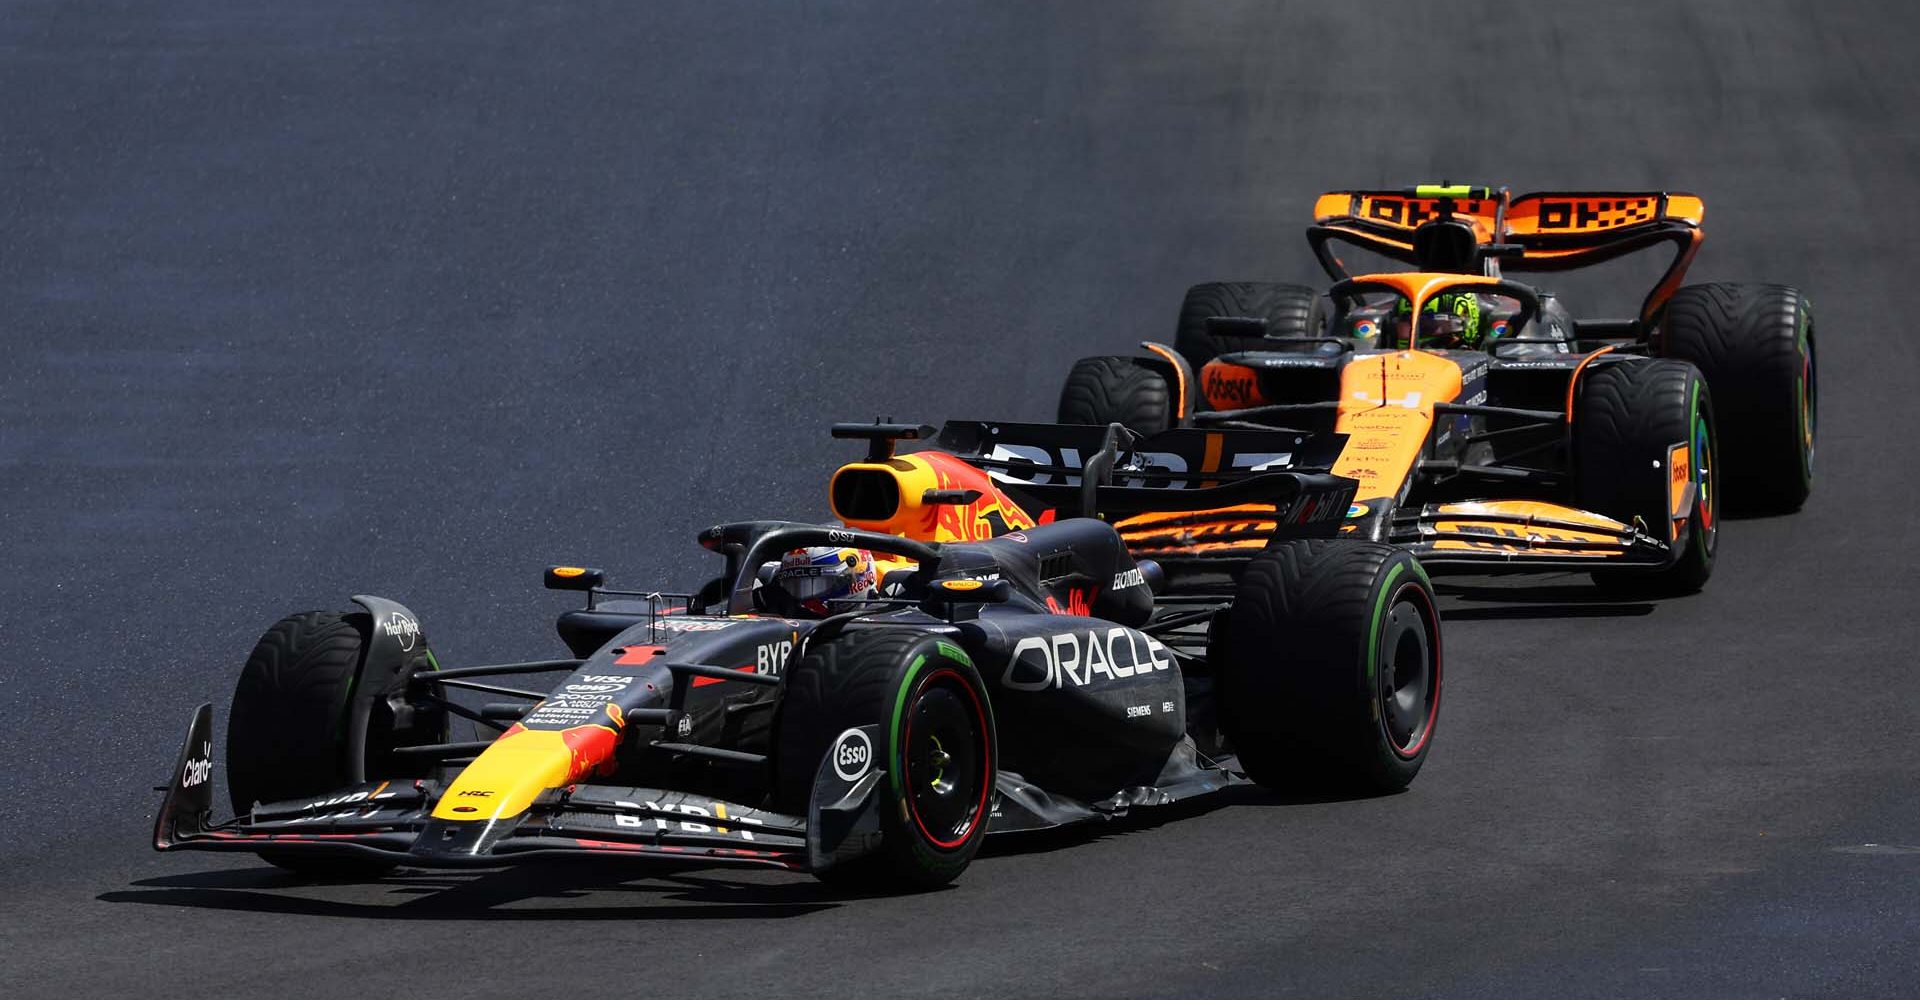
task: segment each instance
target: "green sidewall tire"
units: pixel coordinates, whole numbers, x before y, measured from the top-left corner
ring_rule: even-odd
[[[372,626],[366,613],[315,612],[287,616],[266,631],[253,649],[237,683],[227,727],[226,756],[230,797],[237,814],[248,813],[255,802],[277,802],[334,791],[352,782],[345,751],[349,702]],[[387,863],[262,849],[259,856],[273,865],[308,875],[327,877],[368,877],[394,867]]]
[[[1721,411],[1741,418],[1720,428],[1723,494],[1728,511],[1761,515],[1793,512],[1805,504],[1813,485],[1818,403],[1815,324],[1811,302],[1796,288],[1781,285],[1714,283],[1681,287],[1666,306],[1652,343],[1657,355],[1692,362],[1709,382]]]
[[[1216,623],[1209,656],[1217,680],[1221,725],[1244,770],[1263,786],[1284,791],[1321,791],[1342,794],[1381,794],[1401,790],[1415,778],[1432,747],[1443,682],[1440,624],[1430,580],[1411,554],[1382,543],[1344,539],[1318,539],[1283,542],[1254,557],[1243,570],[1231,609]],[[1417,723],[1395,729],[1391,698],[1407,698],[1402,715]]]
[[[1218,316],[1253,317],[1268,320],[1267,337],[1295,337],[1319,335],[1324,324],[1324,309],[1318,293],[1310,287],[1292,284],[1257,282],[1209,282],[1190,287],[1183,300],[1175,336],[1175,349],[1186,358],[1196,372],[1214,357],[1231,352],[1261,349],[1264,337],[1217,335],[1210,331],[1206,320]]]
[[[1649,535],[1664,539],[1671,522],[1670,481],[1667,466],[1669,446],[1684,442],[1690,445],[1695,499],[1669,565],[1657,571],[1594,570],[1594,583],[1613,595],[1650,597],[1675,596],[1699,591],[1711,576],[1715,564],[1723,486],[1720,477],[1720,450],[1712,387],[1689,362],[1656,359],[1612,364],[1589,371],[1581,381],[1573,430],[1576,505],[1638,527]]]
[[[993,715],[985,685],[968,656],[951,642],[929,634],[891,630],[855,630],[841,635],[808,652],[786,675],[786,692],[775,721],[774,808],[790,815],[806,815],[817,771],[838,735],[853,727],[879,723],[884,735],[875,755],[888,772],[876,788],[882,843],[874,853],[816,874],[824,881],[856,889],[893,892],[926,890],[951,882],[972,862],[986,833],[999,757]],[[975,728],[984,732],[969,757],[971,782],[953,790],[971,805],[961,811],[966,827],[944,843],[924,826],[914,795],[908,758],[915,748],[909,741],[916,714],[933,696],[973,707]]]

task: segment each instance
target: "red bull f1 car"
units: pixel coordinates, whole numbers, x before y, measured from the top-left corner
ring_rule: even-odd
[[[223,753],[234,818],[215,822],[213,706],[196,710],[157,818],[155,848],[249,852],[295,871],[371,874],[392,866],[497,866],[549,856],[772,865],[884,888],[931,887],[956,877],[989,834],[1096,821],[1254,781],[1375,793],[1404,788],[1429,754],[1442,689],[1439,623],[1428,578],[1405,550],[1335,535],[1354,496],[1354,479],[1295,468],[1334,454],[1338,440],[1267,429],[1171,430],[1142,442],[1124,428],[957,422],[944,428],[841,424],[835,435],[868,440],[867,458],[839,468],[831,482],[832,526],[758,520],[712,526],[698,540],[726,562],[720,575],[688,594],[612,590],[598,569],[552,567],[548,587],[585,593],[586,607],[561,614],[557,631],[572,655],[549,661],[442,667],[416,614],[392,600],[359,595],[353,611],[293,614],[267,631],[240,672]],[[1273,510],[1263,550],[1237,554],[1231,574],[1213,554],[1166,565],[1132,556],[1110,522],[1143,512],[1207,511],[1248,502]],[[845,573],[849,597],[820,586],[822,575]],[[455,717],[490,735],[452,740]]]
[[[1063,388],[1058,418],[1064,423],[1122,423],[1145,435],[1173,427],[1291,427],[1308,434],[1343,433],[1346,443],[1326,470],[1361,484],[1340,532],[1403,547],[1431,567],[1532,570],[1586,569],[1606,587],[1646,595],[1698,590],[1712,572],[1722,505],[1762,514],[1797,510],[1812,488],[1816,402],[1813,310],[1797,289],[1773,285],[1679,284],[1701,240],[1702,202],[1691,195],[1656,192],[1510,195],[1505,189],[1436,185],[1391,192],[1336,192],[1319,198],[1309,243],[1335,282],[1324,296],[1300,285],[1208,283],[1189,290],[1174,346],[1147,343],[1144,357],[1093,357],[1079,361]],[[1555,296],[1502,276],[1504,271],[1562,271],[1660,245],[1675,248],[1675,256],[1633,320],[1576,320]],[[1212,529],[1147,515],[1116,524],[1137,557],[1258,545],[1256,511],[1227,510]],[[1330,246],[1349,243],[1416,267],[1416,271],[1350,276]]]

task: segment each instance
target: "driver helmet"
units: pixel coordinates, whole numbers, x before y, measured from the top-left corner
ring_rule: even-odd
[[[794,550],[784,555],[772,581],[806,611],[823,616],[829,613],[828,601],[847,599],[870,599],[878,596],[878,575],[873,553],[865,549],[825,546]]]
[[[1416,335],[1412,347],[1478,349],[1483,335],[1481,306],[1478,295],[1471,290],[1441,293],[1427,299],[1417,325],[1407,323],[1411,313],[1410,303],[1404,296],[1399,299],[1395,308],[1396,341],[1403,347],[1407,342],[1407,326],[1416,326]]]

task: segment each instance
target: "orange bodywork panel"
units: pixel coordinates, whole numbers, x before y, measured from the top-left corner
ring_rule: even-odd
[[[1427,300],[1436,294],[1456,287],[1494,286],[1501,283],[1501,279],[1488,276],[1448,273],[1414,272],[1385,272],[1354,277],[1353,281],[1388,287],[1409,299],[1413,313],[1419,313]]]
[[[1114,524],[1129,551],[1137,557],[1152,557],[1170,554],[1222,551],[1238,548],[1257,550],[1265,547],[1273,532],[1279,528],[1279,510],[1274,504],[1244,504],[1203,511],[1149,512],[1124,519]]]
[[[1175,374],[1176,392],[1174,417],[1179,420],[1183,420],[1192,414],[1192,393],[1187,378],[1188,368],[1174,350],[1163,345],[1152,342],[1144,342],[1141,346],[1148,351],[1163,358]]]
[[[1346,192],[1324,193],[1316,199],[1314,211],[1315,221],[1324,224],[1345,218],[1358,218],[1374,223],[1412,229],[1438,215],[1439,199],[1411,197],[1381,192]],[[1454,218],[1471,222],[1481,242],[1492,242],[1496,234],[1501,198],[1467,199],[1455,199]]]
[[[1455,401],[1462,387],[1460,366],[1443,358],[1416,350],[1358,358],[1343,369],[1336,432],[1348,435],[1347,442],[1331,473],[1356,479],[1361,483],[1355,494],[1358,498],[1398,497],[1412,467],[1418,459],[1434,420],[1434,403]],[[1384,278],[1432,278],[1414,292],[1420,293],[1445,281],[1462,284],[1462,276],[1390,275]],[[1424,300],[1425,294],[1410,294],[1416,303]]]
[[[1693,502],[1694,484],[1690,445],[1681,444],[1670,447],[1668,459],[1670,500],[1670,518],[1683,519],[1688,514]]]
[[[1619,556],[1627,550],[1621,534],[1631,530],[1628,525],[1596,514],[1543,501],[1472,501],[1439,505],[1425,522],[1440,533],[1485,536],[1471,540],[1447,537],[1433,542],[1433,551],[1486,551],[1547,556],[1604,559]],[[1601,549],[1555,547],[1555,541],[1607,546]],[[1547,525],[1527,523],[1535,518],[1554,523]],[[1581,530],[1581,526],[1591,526],[1592,531]]]
[[[1704,203],[1699,197],[1682,193],[1667,194],[1665,210],[1661,210],[1659,192],[1583,196],[1579,195],[1531,194],[1512,200],[1506,212],[1505,236],[1527,236],[1569,234],[1596,234],[1648,222],[1663,220],[1683,221],[1698,226],[1704,218]]]

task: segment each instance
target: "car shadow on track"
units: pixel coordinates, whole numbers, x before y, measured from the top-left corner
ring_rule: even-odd
[[[269,867],[218,869],[138,880],[128,889],[104,892],[95,897],[100,901],[250,912],[389,920],[601,920],[781,918],[802,916],[836,907],[854,896],[798,875],[781,882],[742,881],[702,870],[651,871],[637,879],[632,868],[579,862],[480,872],[403,870],[384,877],[347,882],[304,879]],[[625,897],[609,902],[600,901],[607,896]]]
[[[987,840],[978,858],[990,862],[991,858],[1051,852],[1153,830],[1165,825],[1186,821],[1222,809],[1323,804],[1352,801],[1378,796],[1312,792],[1274,792],[1253,784],[1233,785],[1215,793],[1163,806],[1136,807],[1123,817],[1103,822],[1093,822],[1029,832],[1001,834]]]
[[[1435,592],[1442,600],[1440,611],[1443,621],[1522,620],[1565,618],[1636,617],[1651,614],[1658,605],[1645,600],[1619,600],[1588,584],[1552,584],[1540,586],[1519,586],[1435,580]]]

